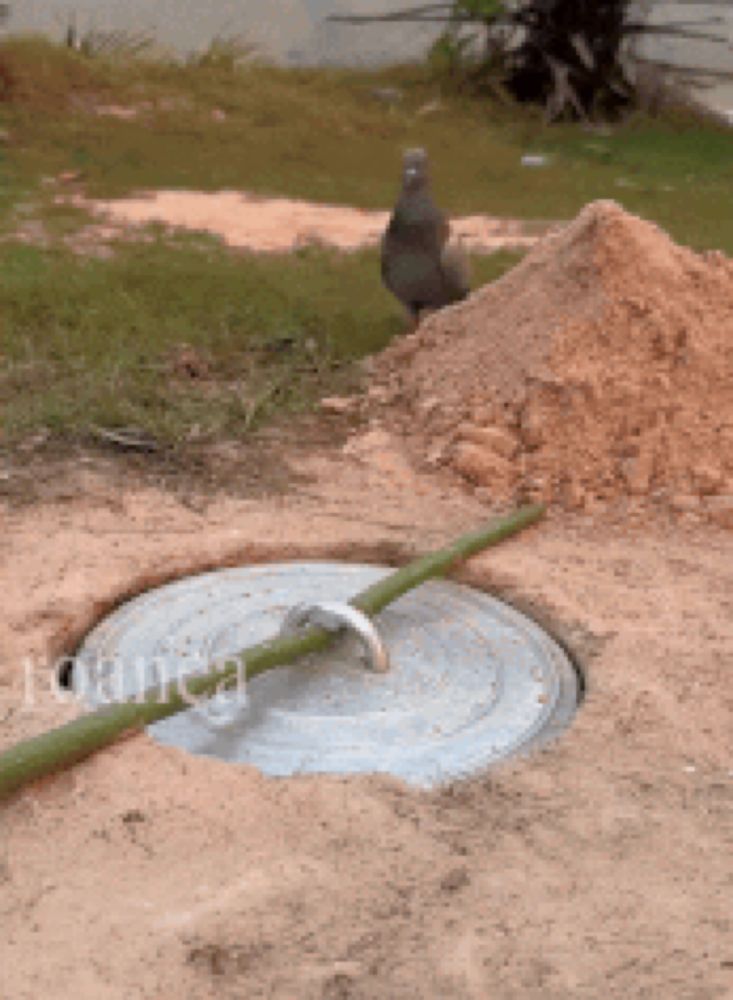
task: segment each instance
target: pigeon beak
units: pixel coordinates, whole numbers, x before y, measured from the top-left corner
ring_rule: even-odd
[[[405,175],[406,179],[411,180],[418,176],[418,170],[414,167],[409,167],[405,169]]]

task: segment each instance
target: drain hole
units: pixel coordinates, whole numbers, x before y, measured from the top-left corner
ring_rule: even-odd
[[[55,680],[58,687],[65,690],[71,690],[73,686],[74,660],[73,656],[66,656],[55,666]]]

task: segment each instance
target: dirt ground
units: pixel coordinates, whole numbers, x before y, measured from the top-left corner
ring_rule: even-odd
[[[368,210],[281,198],[266,198],[239,191],[204,192],[200,191],[161,190],[142,193],[136,197],[105,201],[91,201],[79,194],[59,195],[58,200],[89,211],[105,221],[84,228],[71,239],[71,246],[85,253],[92,244],[99,247],[125,236],[131,228],[154,223],[173,228],[209,233],[220,238],[229,247],[264,252],[287,252],[312,244],[330,246],[346,251],[377,244],[389,220],[389,212]],[[493,218],[483,214],[452,219],[452,232],[468,250],[490,253],[503,249],[524,249],[534,245],[542,234],[552,227],[552,223]]]
[[[544,523],[472,561],[459,576],[530,609],[568,645],[585,669],[588,695],[570,731],[543,752],[433,792],[418,792],[386,777],[267,779],[252,770],[185,755],[137,735],[14,798],[0,812],[1,997],[28,998],[317,998],[546,1000],[667,997],[682,1000],[733,997],[731,880],[733,753],[730,670],[733,647],[733,533],[686,516],[639,523],[552,512]],[[4,509],[3,612],[0,622],[0,744],[44,730],[76,712],[50,698],[43,661],[67,648],[120,597],[163,580],[214,565],[303,556],[400,561],[480,522],[488,513],[476,495],[435,474],[415,474],[394,440],[375,448],[347,446],[298,459],[298,485],[276,496],[220,498],[198,511],[165,493],[80,470],[57,499]],[[35,708],[23,707],[23,662],[35,663]]]
[[[733,531],[696,507],[553,504],[545,522],[473,560],[458,575],[533,614],[569,647],[585,673],[587,695],[570,731],[544,751],[433,792],[417,791],[387,777],[266,779],[255,771],[161,747],[143,734],[128,739],[61,775],[36,784],[0,807],[0,1000],[265,998],[311,1000],[606,1000],[610,997],[714,1000],[733,997],[733,747],[731,665],[733,661]],[[458,478],[446,465],[415,464],[408,437],[383,407],[349,433],[347,412],[332,404],[320,418],[331,432],[309,431],[307,444],[263,439],[281,471],[272,479],[265,456],[231,442],[221,446],[213,465],[254,466],[237,492],[208,480],[164,490],[134,465],[77,456],[49,465],[42,454],[0,469],[2,613],[0,617],[0,747],[48,729],[78,712],[50,694],[51,667],[99,618],[126,597],[172,578],[217,566],[304,557],[401,562],[483,522],[500,493]],[[543,269],[541,246],[529,266],[552,289],[556,271]],[[426,328],[426,350],[443,346],[435,325]],[[428,356],[404,367],[407,388]],[[532,306],[521,321],[539,322],[547,313]],[[709,355],[698,351],[688,364],[693,375]],[[488,297],[515,299],[506,283]],[[482,426],[481,447],[497,432]],[[576,270],[585,275],[585,251]]]

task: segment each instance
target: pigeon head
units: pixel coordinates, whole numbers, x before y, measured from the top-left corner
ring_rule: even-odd
[[[405,190],[416,191],[426,186],[428,182],[428,163],[426,151],[422,148],[408,149],[404,154],[403,163],[403,186]]]

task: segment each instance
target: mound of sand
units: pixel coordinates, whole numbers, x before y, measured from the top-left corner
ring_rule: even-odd
[[[656,226],[631,215],[611,201],[590,203],[570,225],[544,238],[516,268],[499,281],[476,292],[468,300],[431,317],[418,331],[390,346],[375,363],[372,396],[388,404],[389,417],[417,446],[419,455],[431,464],[444,464],[498,499],[541,498],[571,509],[594,509],[625,498],[702,512],[733,528],[733,262],[717,252],[700,255],[677,245]]]

